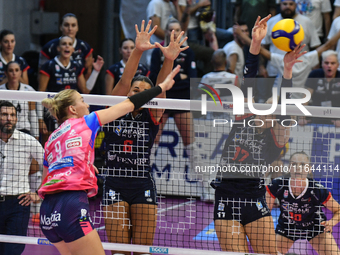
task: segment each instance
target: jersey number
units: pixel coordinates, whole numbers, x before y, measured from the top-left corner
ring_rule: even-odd
[[[55,149],[57,153],[56,157],[58,161],[59,160],[62,158],[62,153],[60,141],[57,141],[55,145]]]
[[[302,219],[302,215],[300,214],[294,214],[293,212],[289,212],[291,219],[293,219],[295,221],[301,221]]]
[[[239,154],[241,153],[240,157],[241,156],[242,156],[239,160],[238,158],[238,162],[242,162],[243,161],[249,156],[249,152],[245,150],[240,148],[241,147],[236,147],[236,153],[233,159],[231,160],[236,161],[239,156]]]
[[[134,143],[133,142],[132,140],[125,140],[124,143],[123,151],[126,152],[131,152],[132,150],[132,146],[130,146]]]

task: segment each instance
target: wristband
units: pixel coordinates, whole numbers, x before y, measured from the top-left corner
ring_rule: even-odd
[[[140,109],[139,108],[152,99],[162,93],[162,88],[159,86],[157,86],[150,89],[144,91],[129,97],[130,101],[134,104],[135,107],[134,110]]]

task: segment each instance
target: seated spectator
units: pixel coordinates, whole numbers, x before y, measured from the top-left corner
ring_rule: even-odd
[[[111,95],[113,89],[116,85],[122,76],[123,73],[125,69],[126,64],[131,54],[131,53],[135,47],[135,43],[133,39],[129,38],[126,38],[122,40],[120,44],[119,51],[122,57],[122,59],[118,62],[111,66],[110,66],[108,70],[106,70],[105,83],[105,87],[106,95]],[[141,75],[149,77],[149,72],[148,68],[144,65],[140,63],[139,62],[138,67],[135,76]]]
[[[248,37],[249,37],[249,32],[248,27],[244,21],[239,21],[238,24],[239,29],[239,33],[238,34],[235,30],[234,33],[234,40],[226,44],[223,48],[227,56],[227,59],[229,63],[229,71],[237,75],[239,79],[243,79],[243,70],[245,62],[244,51],[243,53],[243,48],[246,44],[246,43],[240,34],[241,33]]]
[[[309,74],[308,79],[305,85],[307,89],[311,92],[312,97],[309,105],[315,106],[334,107],[340,107],[340,103],[339,99],[340,93],[340,72],[336,69],[339,67],[337,51],[329,50],[322,53],[322,68],[314,70]],[[340,121],[337,119],[332,120],[327,118],[315,118],[309,119],[301,116],[299,119],[299,124],[304,125],[311,122],[316,123],[329,124],[333,124],[337,127],[340,127]]]
[[[28,76],[26,71],[30,68],[26,62],[24,58],[17,56],[13,53],[15,48],[16,43],[14,34],[12,31],[8,30],[5,29],[0,32],[0,43],[1,47],[0,60],[0,84],[4,84],[9,80],[6,78],[5,71],[6,67],[9,62],[14,61],[20,64],[21,73],[20,82],[24,83],[25,84],[29,84]]]

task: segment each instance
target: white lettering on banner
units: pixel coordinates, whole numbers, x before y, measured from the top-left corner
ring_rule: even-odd
[[[340,150],[336,150],[337,145],[338,146],[340,147],[340,140],[332,139],[331,140],[329,151],[330,149],[329,160],[331,162],[335,162],[335,157],[340,157]]]
[[[310,101],[311,95],[310,91],[304,88],[281,88],[281,115],[286,115],[286,105],[295,105],[303,114],[307,116],[311,116],[311,113],[302,105]],[[233,115],[244,115],[244,111],[245,105],[244,101],[245,97],[241,89],[233,85],[221,84],[215,84],[214,87],[216,89],[227,89],[231,92],[233,99]],[[253,94],[251,86],[248,90],[248,97],[247,104],[249,109],[253,114],[258,115],[269,115],[273,113],[276,109],[278,104],[277,89],[273,87],[272,94],[273,101],[270,109],[266,110],[261,110],[255,109],[254,104],[252,101]],[[207,105],[206,94],[202,94],[201,105],[201,114],[206,116],[207,109]],[[305,94],[305,98],[295,99],[287,99],[286,96],[287,93],[293,93],[291,92]]]

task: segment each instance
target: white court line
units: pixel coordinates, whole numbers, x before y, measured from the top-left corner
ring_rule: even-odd
[[[191,201],[190,201],[178,204],[179,205],[176,205],[166,208],[158,210],[157,213],[160,213],[175,209],[185,206],[189,204],[191,204],[197,202],[193,200]],[[98,230],[97,231],[101,230],[105,230],[105,226],[102,226],[94,229]]]

